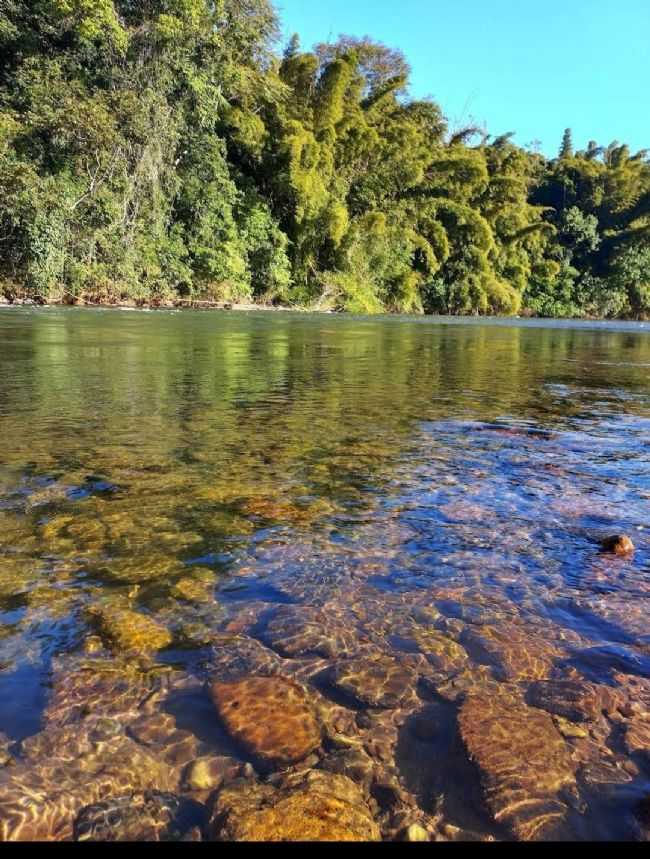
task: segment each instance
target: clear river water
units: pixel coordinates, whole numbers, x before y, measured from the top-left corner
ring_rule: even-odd
[[[353,821],[329,832],[333,839],[369,833],[375,838],[449,840],[646,840],[650,824],[650,325],[359,317],[272,312],[238,313],[0,308],[0,839],[284,837],[268,809],[291,808],[307,822],[314,802],[345,802]],[[602,547],[613,535],[628,535],[636,549],[620,556]]]

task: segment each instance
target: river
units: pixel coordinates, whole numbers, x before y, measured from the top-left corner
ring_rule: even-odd
[[[259,789],[298,802],[288,782],[315,771],[349,777],[374,835],[388,840],[424,832],[430,840],[647,839],[650,806],[640,806],[650,791],[650,325],[315,315],[284,313],[154,312],[45,308],[0,309],[0,839],[68,838],[85,833],[161,837],[172,798],[186,810],[188,839],[219,835],[219,822],[208,823],[217,788],[235,783],[243,803]],[[290,761],[264,753],[247,725],[233,727],[212,684],[245,683],[250,678],[289,678],[288,716],[313,713],[320,737]],[[602,550],[605,538],[627,534],[636,550],[621,556]],[[212,761],[210,789],[189,776],[196,760]],[[148,805],[137,798],[144,790],[158,791]],[[283,721],[270,705],[267,718]]]

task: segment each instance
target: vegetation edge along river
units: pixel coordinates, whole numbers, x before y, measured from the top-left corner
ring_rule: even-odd
[[[346,37],[303,51],[297,37],[281,47],[278,14],[269,0],[154,0],[143,5],[117,0],[10,0],[0,16],[0,295],[14,301],[162,304],[169,301],[274,304],[369,314],[386,312],[645,319],[650,313],[650,165],[646,149],[635,153],[620,141],[578,149],[567,129],[557,158],[544,157],[537,145],[515,146],[512,133],[491,134],[475,127],[451,128],[437,102],[409,96],[409,64],[401,52],[365,38]]]

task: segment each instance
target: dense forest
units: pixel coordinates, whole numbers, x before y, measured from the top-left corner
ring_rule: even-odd
[[[477,128],[450,130],[437,103],[409,97],[409,66],[402,53],[369,40],[347,37],[303,51],[296,36],[282,48],[276,10],[265,0],[0,0],[0,295],[58,301],[159,303],[176,299],[253,302],[359,312],[518,314],[644,318],[650,316],[650,157],[618,142],[576,150],[568,130],[554,160],[514,144],[510,133],[494,137]]]

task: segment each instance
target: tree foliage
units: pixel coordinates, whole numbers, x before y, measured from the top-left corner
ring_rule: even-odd
[[[643,316],[650,314],[650,165],[646,151],[634,154],[620,142],[575,151],[570,130],[565,133],[558,159],[547,160],[512,143],[512,132],[494,138],[471,127],[451,134],[437,103],[409,98],[409,66],[403,54],[366,38],[347,37],[303,51],[297,36],[281,49],[276,14],[269,0],[2,0],[0,19],[0,288],[8,295],[25,291],[48,300],[153,301],[178,297],[292,303],[325,309],[373,312]]]

